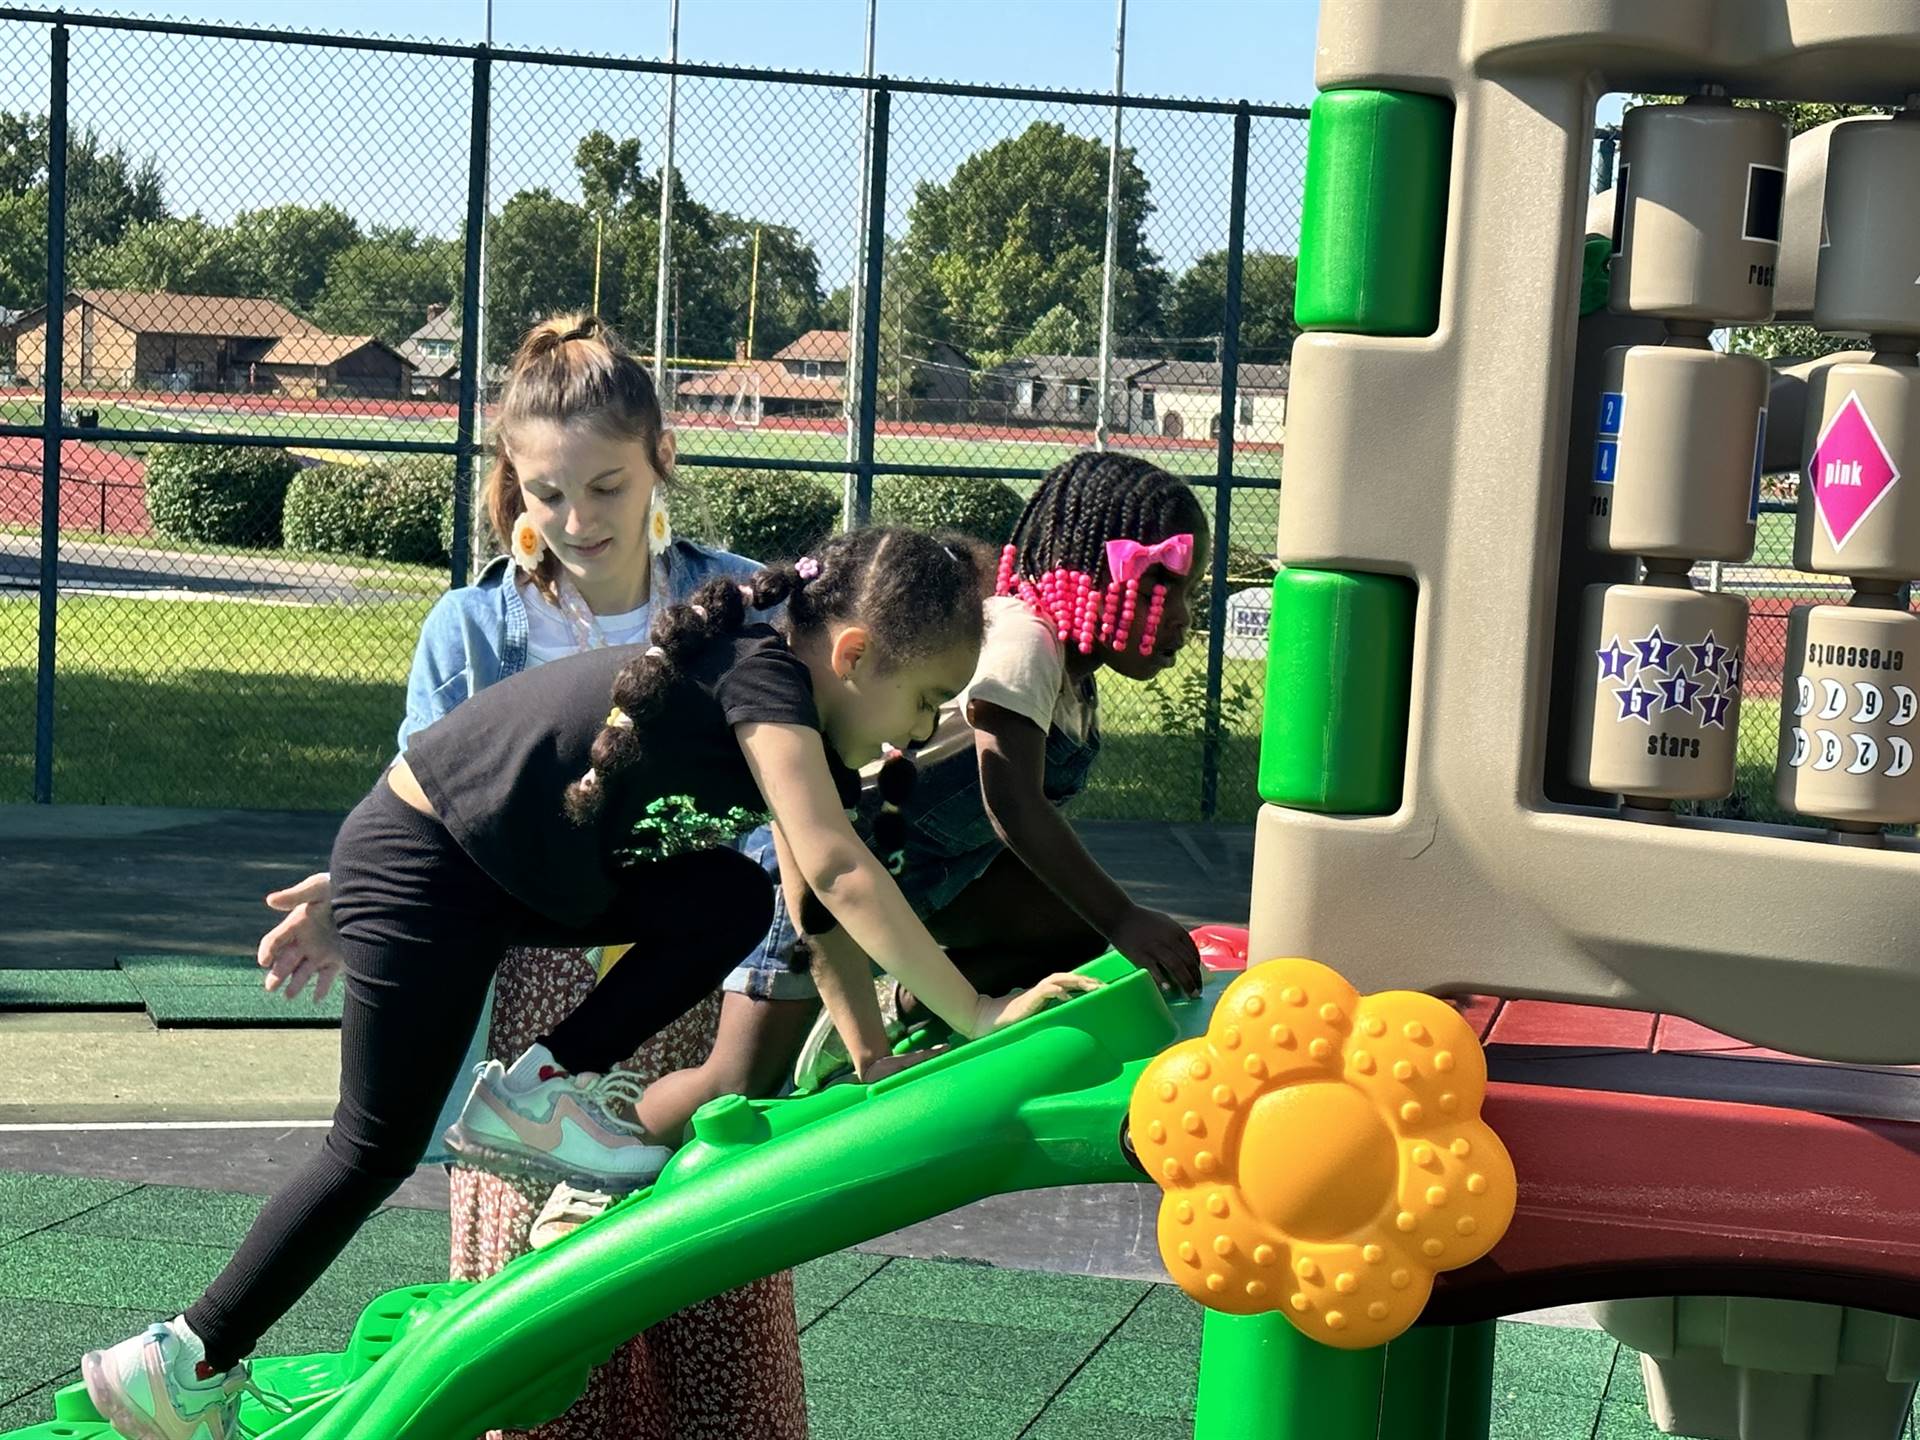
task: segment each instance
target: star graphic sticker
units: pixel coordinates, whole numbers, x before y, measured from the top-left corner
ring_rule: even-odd
[[[1739,653],[1728,653],[1722,661],[1726,678],[1725,685],[1728,690],[1740,688],[1743,672],[1743,662]]]
[[[1672,676],[1655,687],[1661,696],[1666,709],[1687,712],[1691,711],[1695,698],[1703,687],[1687,677],[1684,672],[1677,670]]]
[[[1730,653],[1727,648],[1718,644],[1714,632],[1710,631],[1701,643],[1685,646],[1691,657],[1696,675],[1711,675],[1718,671],[1722,658]]]
[[[1619,638],[1616,634],[1611,638],[1609,647],[1595,652],[1600,664],[1599,680],[1603,682],[1612,679],[1627,680],[1629,667],[1634,663],[1634,654],[1621,646]]]
[[[1616,690],[1613,696],[1620,702],[1621,710],[1617,720],[1637,719],[1650,725],[1654,702],[1659,698],[1655,691],[1644,689],[1637,682],[1630,687]]]
[[[1680,648],[1677,643],[1666,640],[1657,623],[1647,635],[1632,642],[1634,648],[1638,653],[1639,664],[1643,670],[1665,670],[1674,651]]]
[[[1717,691],[1699,696],[1697,701],[1703,727],[1709,726],[1726,729],[1726,715],[1733,697],[1725,692]]]

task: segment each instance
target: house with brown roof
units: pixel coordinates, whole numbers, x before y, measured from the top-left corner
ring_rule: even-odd
[[[63,383],[70,388],[225,391],[314,396],[406,397],[413,367],[406,358],[374,336],[332,336],[276,302],[262,298],[189,295],[168,292],[85,289],[69,292],[63,311]],[[15,324],[16,370],[24,383],[39,383],[45,369],[47,331],[45,305],[24,313]]]
[[[730,365],[678,381],[675,389],[676,403],[687,409],[725,408],[738,397],[758,395],[764,414],[838,414],[846,396],[851,355],[850,331],[818,329],[806,332],[766,360],[746,360],[743,353]],[[936,354],[932,361],[912,360],[914,395],[954,403],[966,401],[972,361],[956,348],[941,342],[931,342]]]
[[[414,396],[451,400],[457,398],[461,330],[444,303],[428,304],[425,323],[400,343],[399,352],[414,366],[411,387]]]

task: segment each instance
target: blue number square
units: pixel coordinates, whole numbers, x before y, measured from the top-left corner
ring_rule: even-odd
[[[1617,462],[1618,442],[1607,438],[1596,443],[1594,470],[1594,484],[1614,485]]]
[[[1618,436],[1624,404],[1624,396],[1622,392],[1602,392],[1597,432],[1605,436]]]

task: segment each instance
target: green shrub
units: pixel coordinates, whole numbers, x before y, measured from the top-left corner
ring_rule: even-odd
[[[148,455],[145,482],[146,505],[157,533],[167,539],[231,545],[277,546],[281,541],[283,511],[288,487],[299,467],[293,456],[277,448],[208,445],[164,444],[155,446]]]
[[[287,549],[350,555],[403,563],[434,564],[446,561],[451,538],[453,461],[436,457],[379,459],[367,464],[322,464],[297,475],[287,493],[285,531]]]
[[[681,486],[692,493],[676,510],[676,528],[683,534],[766,564],[800,558],[834,530],[840,517],[841,503],[838,493],[812,476],[789,471],[688,469],[680,471]]]
[[[359,552],[378,559],[403,563],[434,564],[446,561],[450,544],[454,470],[453,459],[434,456],[403,457],[366,467],[371,472],[366,500],[365,549]]]
[[[954,529],[998,547],[1006,544],[1025,506],[1025,500],[1007,484],[997,480],[951,476],[881,476],[875,482],[873,513],[876,523],[912,526],[924,530]]]
[[[326,463],[301,471],[290,483],[286,494],[283,529],[285,547],[292,551],[337,554],[362,554],[367,483],[366,467],[350,464]]]

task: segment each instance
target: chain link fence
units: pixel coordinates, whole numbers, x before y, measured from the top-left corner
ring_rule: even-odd
[[[1104,685],[1106,755],[1076,813],[1105,818],[1250,820],[1287,402],[1294,278],[1307,131],[1305,109],[827,76],[0,9],[0,536],[0,800],[337,809],[352,803],[391,752],[414,642],[427,609],[499,549],[472,500],[489,398],[525,328],[551,313],[595,309],[655,361],[680,446],[678,527],[768,560],[795,553],[845,517],[958,524],[997,542],[1048,467],[1096,443],[1140,452],[1190,480],[1216,523],[1198,629],[1177,667],[1149,686]],[[1108,214],[1116,107],[1119,203]]]

